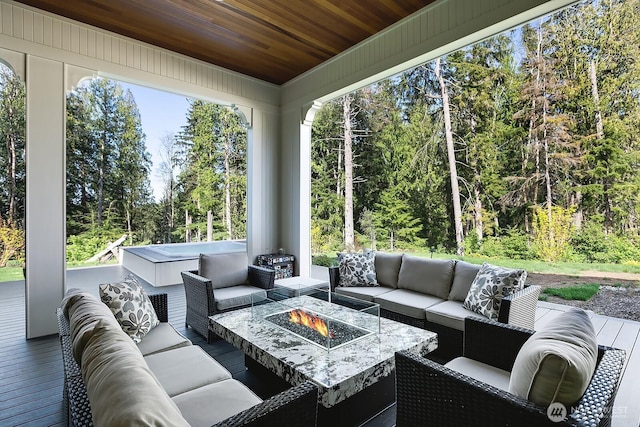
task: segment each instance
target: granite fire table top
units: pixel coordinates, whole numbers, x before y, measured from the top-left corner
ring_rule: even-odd
[[[407,350],[424,355],[437,349],[437,333],[379,317],[380,331],[329,351],[307,341],[290,332],[273,325],[259,314],[259,307],[250,307],[242,309],[217,314],[210,317],[210,329],[216,334],[244,352],[248,356],[281,378],[294,386],[310,379],[320,387],[320,403],[328,408],[363,390],[370,385],[392,373],[395,367],[395,351]],[[354,313],[351,309],[307,296],[301,296],[287,300],[288,305],[295,306],[297,302],[306,307],[313,306],[314,311],[323,312],[345,311],[343,318],[350,316],[371,316],[370,314]]]

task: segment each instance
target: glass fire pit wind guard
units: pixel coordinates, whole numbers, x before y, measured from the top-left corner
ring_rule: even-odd
[[[293,296],[276,288],[267,291],[266,294],[253,294],[251,313],[252,321],[267,322],[327,351],[351,344],[365,338],[379,333],[380,328],[379,305],[326,291],[322,289],[312,289],[299,296]]]

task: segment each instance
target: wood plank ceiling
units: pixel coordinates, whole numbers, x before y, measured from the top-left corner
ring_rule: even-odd
[[[299,75],[431,3],[436,0],[172,0],[17,0],[22,3],[173,51],[276,84],[281,84]]]

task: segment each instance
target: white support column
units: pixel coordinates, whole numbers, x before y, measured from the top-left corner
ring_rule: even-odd
[[[63,297],[65,285],[65,106],[64,65],[59,62],[28,55],[26,62],[26,337],[31,338],[57,333],[55,311]]]
[[[312,256],[311,249],[311,148],[312,126],[313,121],[316,114],[323,105],[319,102],[315,101],[310,104],[303,107],[302,114],[302,119],[300,127],[300,185],[299,189],[300,211],[300,225],[299,229],[301,246],[300,249],[300,276],[310,276]]]
[[[254,262],[257,256],[264,253],[270,248],[275,248],[278,244],[278,231],[276,215],[278,209],[277,202],[279,198],[277,157],[278,122],[277,117],[274,113],[254,109],[249,112],[240,110],[251,124],[247,131],[247,250],[250,262]]]

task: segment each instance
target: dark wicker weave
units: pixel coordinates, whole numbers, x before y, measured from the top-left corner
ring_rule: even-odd
[[[438,348],[435,352],[431,353],[429,357],[444,361],[449,360],[462,354],[463,348],[463,332],[459,330],[429,321],[425,318],[419,319],[381,308],[380,313],[383,317],[438,333]],[[535,307],[541,287],[534,285],[529,285],[522,290],[503,298],[500,308],[498,322],[513,324],[529,324],[533,325],[535,316]],[[329,273],[331,290],[334,291],[339,282],[340,276],[338,267],[329,267]]]
[[[215,303],[215,291],[210,280],[199,275],[197,270],[187,271],[181,273],[184,285],[186,298],[186,314],[185,325],[190,326],[198,333],[207,339],[209,343],[217,338],[209,329],[209,316],[220,312],[229,310],[218,310]],[[248,284],[254,286],[265,289],[272,289],[274,285],[275,275],[275,270],[257,266],[248,265]],[[232,309],[237,309],[242,307],[235,307]]]
[[[397,427],[423,425],[446,426],[555,426],[559,425],[582,426],[610,426],[613,405],[625,358],[625,351],[599,346],[599,362],[590,384],[581,399],[563,422],[552,422],[547,415],[547,408],[538,406],[526,400],[447,368],[439,364],[408,352],[396,352]],[[499,323],[467,318],[465,322],[465,343],[464,356],[510,371],[517,353],[524,342],[534,332]]]
[[[216,426],[265,426],[304,427],[316,425],[318,393],[318,388],[311,382],[306,382],[282,392],[244,411],[216,424]],[[57,314],[64,369],[63,405],[66,411],[68,425],[76,427],[93,426],[93,422],[90,405],[80,369],[73,356],[71,338],[68,333],[70,325],[59,308]],[[167,319],[167,294],[149,295],[159,319]]]

